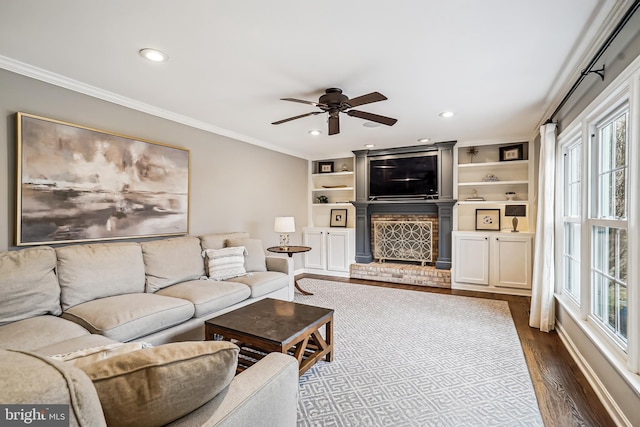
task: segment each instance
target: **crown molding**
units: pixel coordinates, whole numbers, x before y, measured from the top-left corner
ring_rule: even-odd
[[[264,141],[176,113],[104,90],[94,86],[13,59],[5,56],[0,55],[0,68],[76,92],[161,118],[214,134],[223,136],[281,153],[308,160],[307,156],[300,153],[284,149]]]

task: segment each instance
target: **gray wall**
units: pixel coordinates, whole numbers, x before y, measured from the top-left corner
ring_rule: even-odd
[[[184,147],[190,150],[190,234],[195,235],[213,232],[248,231],[253,237],[262,239],[265,247],[278,244],[280,238],[272,231],[275,216],[295,216],[297,230],[291,241],[300,244],[302,240],[300,231],[307,221],[307,161],[302,159],[183,125],[0,69],[0,114],[3,119],[0,125],[0,207],[0,250],[14,249],[15,199],[15,112],[23,112],[143,139]],[[302,258],[295,257],[296,268],[302,268]]]

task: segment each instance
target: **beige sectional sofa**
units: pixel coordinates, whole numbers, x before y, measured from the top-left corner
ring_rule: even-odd
[[[5,387],[0,392],[0,403],[71,403],[73,425],[99,425],[105,422],[100,410],[88,403],[78,406],[82,400],[71,393],[70,381],[85,391],[81,395],[90,402],[98,399],[109,424],[123,424],[109,418],[123,409],[113,412],[98,387],[98,398],[81,372],[66,372],[79,369],[61,361],[60,356],[99,349],[104,354],[123,347],[121,343],[145,343],[154,347],[135,350],[134,354],[147,357],[143,365],[160,359],[169,366],[185,363],[181,355],[193,362],[220,353],[233,362],[222,365],[235,369],[228,344],[216,342],[198,342],[204,339],[204,320],[266,297],[293,300],[293,266],[290,258],[266,256],[262,244],[245,233],[223,233],[197,237],[189,236],[143,242],[78,244],[54,248],[44,246],[0,253],[0,349],[0,381],[4,384],[17,383],[18,391]],[[206,395],[216,387],[206,386],[190,404],[189,413],[170,418],[179,412],[172,409],[168,418],[160,418],[163,424],[170,420],[182,425],[241,425],[252,420],[262,425],[264,411],[271,411],[274,425],[294,425],[296,418],[297,368],[296,360],[286,355],[272,354],[238,376],[228,375],[214,396]],[[215,254],[225,247],[244,247],[244,274],[224,280],[211,280],[208,276],[224,262],[217,263]],[[20,388],[24,369],[40,371],[47,384],[62,393],[53,402],[45,399],[52,393],[33,384]],[[83,368],[96,385],[93,369],[98,366],[103,374],[114,367],[98,365],[121,359],[129,364],[133,353],[125,353],[91,364],[91,369]],[[194,388],[210,372],[195,364],[184,371],[198,377],[191,379]],[[205,361],[203,366],[212,366],[212,361]],[[148,409],[143,401],[141,409]]]

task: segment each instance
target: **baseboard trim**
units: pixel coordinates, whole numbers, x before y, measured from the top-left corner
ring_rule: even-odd
[[[556,322],[555,328],[563,344],[591,386],[608,413],[617,425],[623,426],[634,427],[626,417],[594,371],[582,355],[571,339],[562,325]]]

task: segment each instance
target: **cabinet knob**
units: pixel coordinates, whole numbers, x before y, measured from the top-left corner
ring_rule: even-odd
[[[485,237],[484,240],[488,240],[488,237]]]

